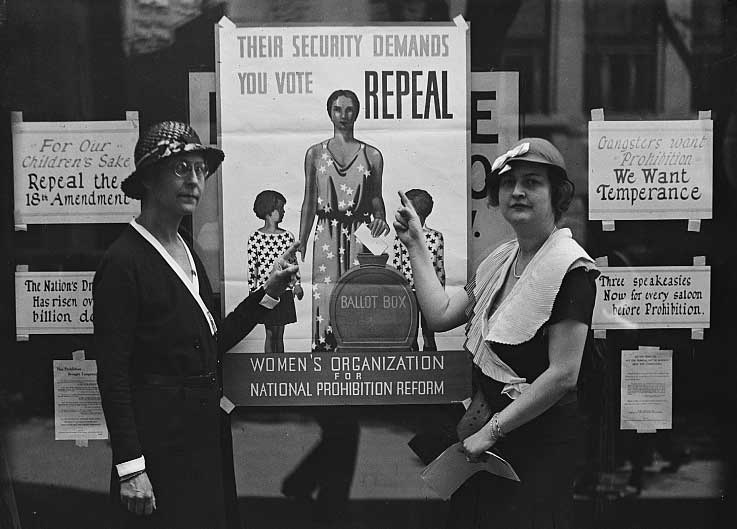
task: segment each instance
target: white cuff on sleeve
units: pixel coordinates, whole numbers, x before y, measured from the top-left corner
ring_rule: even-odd
[[[145,470],[145,461],[144,456],[140,456],[139,458],[121,463],[116,465],[116,469],[119,477],[121,478],[127,475],[144,470]]]
[[[273,309],[279,303],[280,299],[278,298],[274,298],[270,296],[266,293],[264,293],[264,296],[260,302],[261,305],[269,309]]]

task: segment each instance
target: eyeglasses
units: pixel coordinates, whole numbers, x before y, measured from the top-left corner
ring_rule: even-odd
[[[208,174],[208,168],[206,162],[202,161],[191,162],[188,160],[185,159],[179,160],[173,165],[173,170],[176,176],[180,178],[187,178],[192,172],[193,169],[197,178],[205,178]]]

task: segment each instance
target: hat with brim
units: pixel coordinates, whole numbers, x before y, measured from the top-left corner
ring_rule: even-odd
[[[520,139],[510,150],[496,158],[492,166],[490,177],[496,179],[502,174],[511,169],[511,164],[521,161],[532,162],[552,167],[563,179],[567,180],[573,184],[568,177],[564,160],[562,155],[558,149],[550,142],[542,138],[536,138],[533,137]]]
[[[144,196],[143,176],[147,169],[175,155],[190,153],[201,153],[207,165],[207,178],[216,171],[222,162],[225,156],[222,150],[202,144],[199,137],[192,127],[185,123],[173,121],[165,121],[153,125],[140,136],[134,151],[134,161],[136,169],[122,183],[121,187],[124,194],[131,198],[140,200]]]

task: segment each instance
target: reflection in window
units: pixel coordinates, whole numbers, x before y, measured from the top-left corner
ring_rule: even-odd
[[[518,71],[520,76],[520,110],[521,114],[536,113],[546,113],[549,109],[549,101],[550,25],[550,0],[523,0],[520,4],[519,10],[509,30],[503,49],[499,71]]]
[[[587,0],[585,4],[585,37],[586,45],[584,110],[601,107],[617,112],[654,112],[656,103],[657,69],[656,49],[658,32],[655,16],[655,3],[638,0],[621,0],[615,3],[605,0]]]

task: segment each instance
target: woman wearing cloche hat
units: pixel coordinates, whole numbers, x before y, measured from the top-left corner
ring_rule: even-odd
[[[492,449],[510,462],[521,481],[514,481],[485,472],[477,472],[453,493],[447,527],[460,528],[566,528],[571,526],[572,490],[577,455],[582,444],[583,416],[579,413],[576,389],[583,356],[589,352],[587,347],[598,274],[593,261],[573,239],[570,230],[555,226],[573,197],[573,183],[569,180],[562,155],[549,141],[539,138],[524,138],[496,160],[486,180],[489,204],[500,209],[502,216],[513,228],[517,239],[501,244],[481,263],[465,289],[449,296],[437,280],[425,243],[421,224],[413,207],[403,194],[393,227],[409,251],[419,304],[430,327],[440,332],[467,323],[465,348],[473,357],[475,392],[470,406],[457,427],[460,451],[465,454],[467,464],[481,469],[486,451]]]
[[[298,244],[293,245],[278,263],[264,286],[242,301],[231,314],[219,322],[213,314],[212,290],[201,261],[178,231],[183,218],[194,212],[205,190],[207,178],[218,168],[225,156],[220,149],[203,145],[194,130],[185,123],[166,121],[153,126],[140,136],[134,151],[135,170],[122,184],[124,194],[141,202],[141,211],[104,255],[94,278],[94,339],[98,369],[98,382],[112,447],[111,497],[113,505],[112,527],[197,528],[241,528],[237,509],[229,419],[220,409],[222,354],[244,337],[279,300],[279,296],[292,280],[297,268],[289,263]]]

